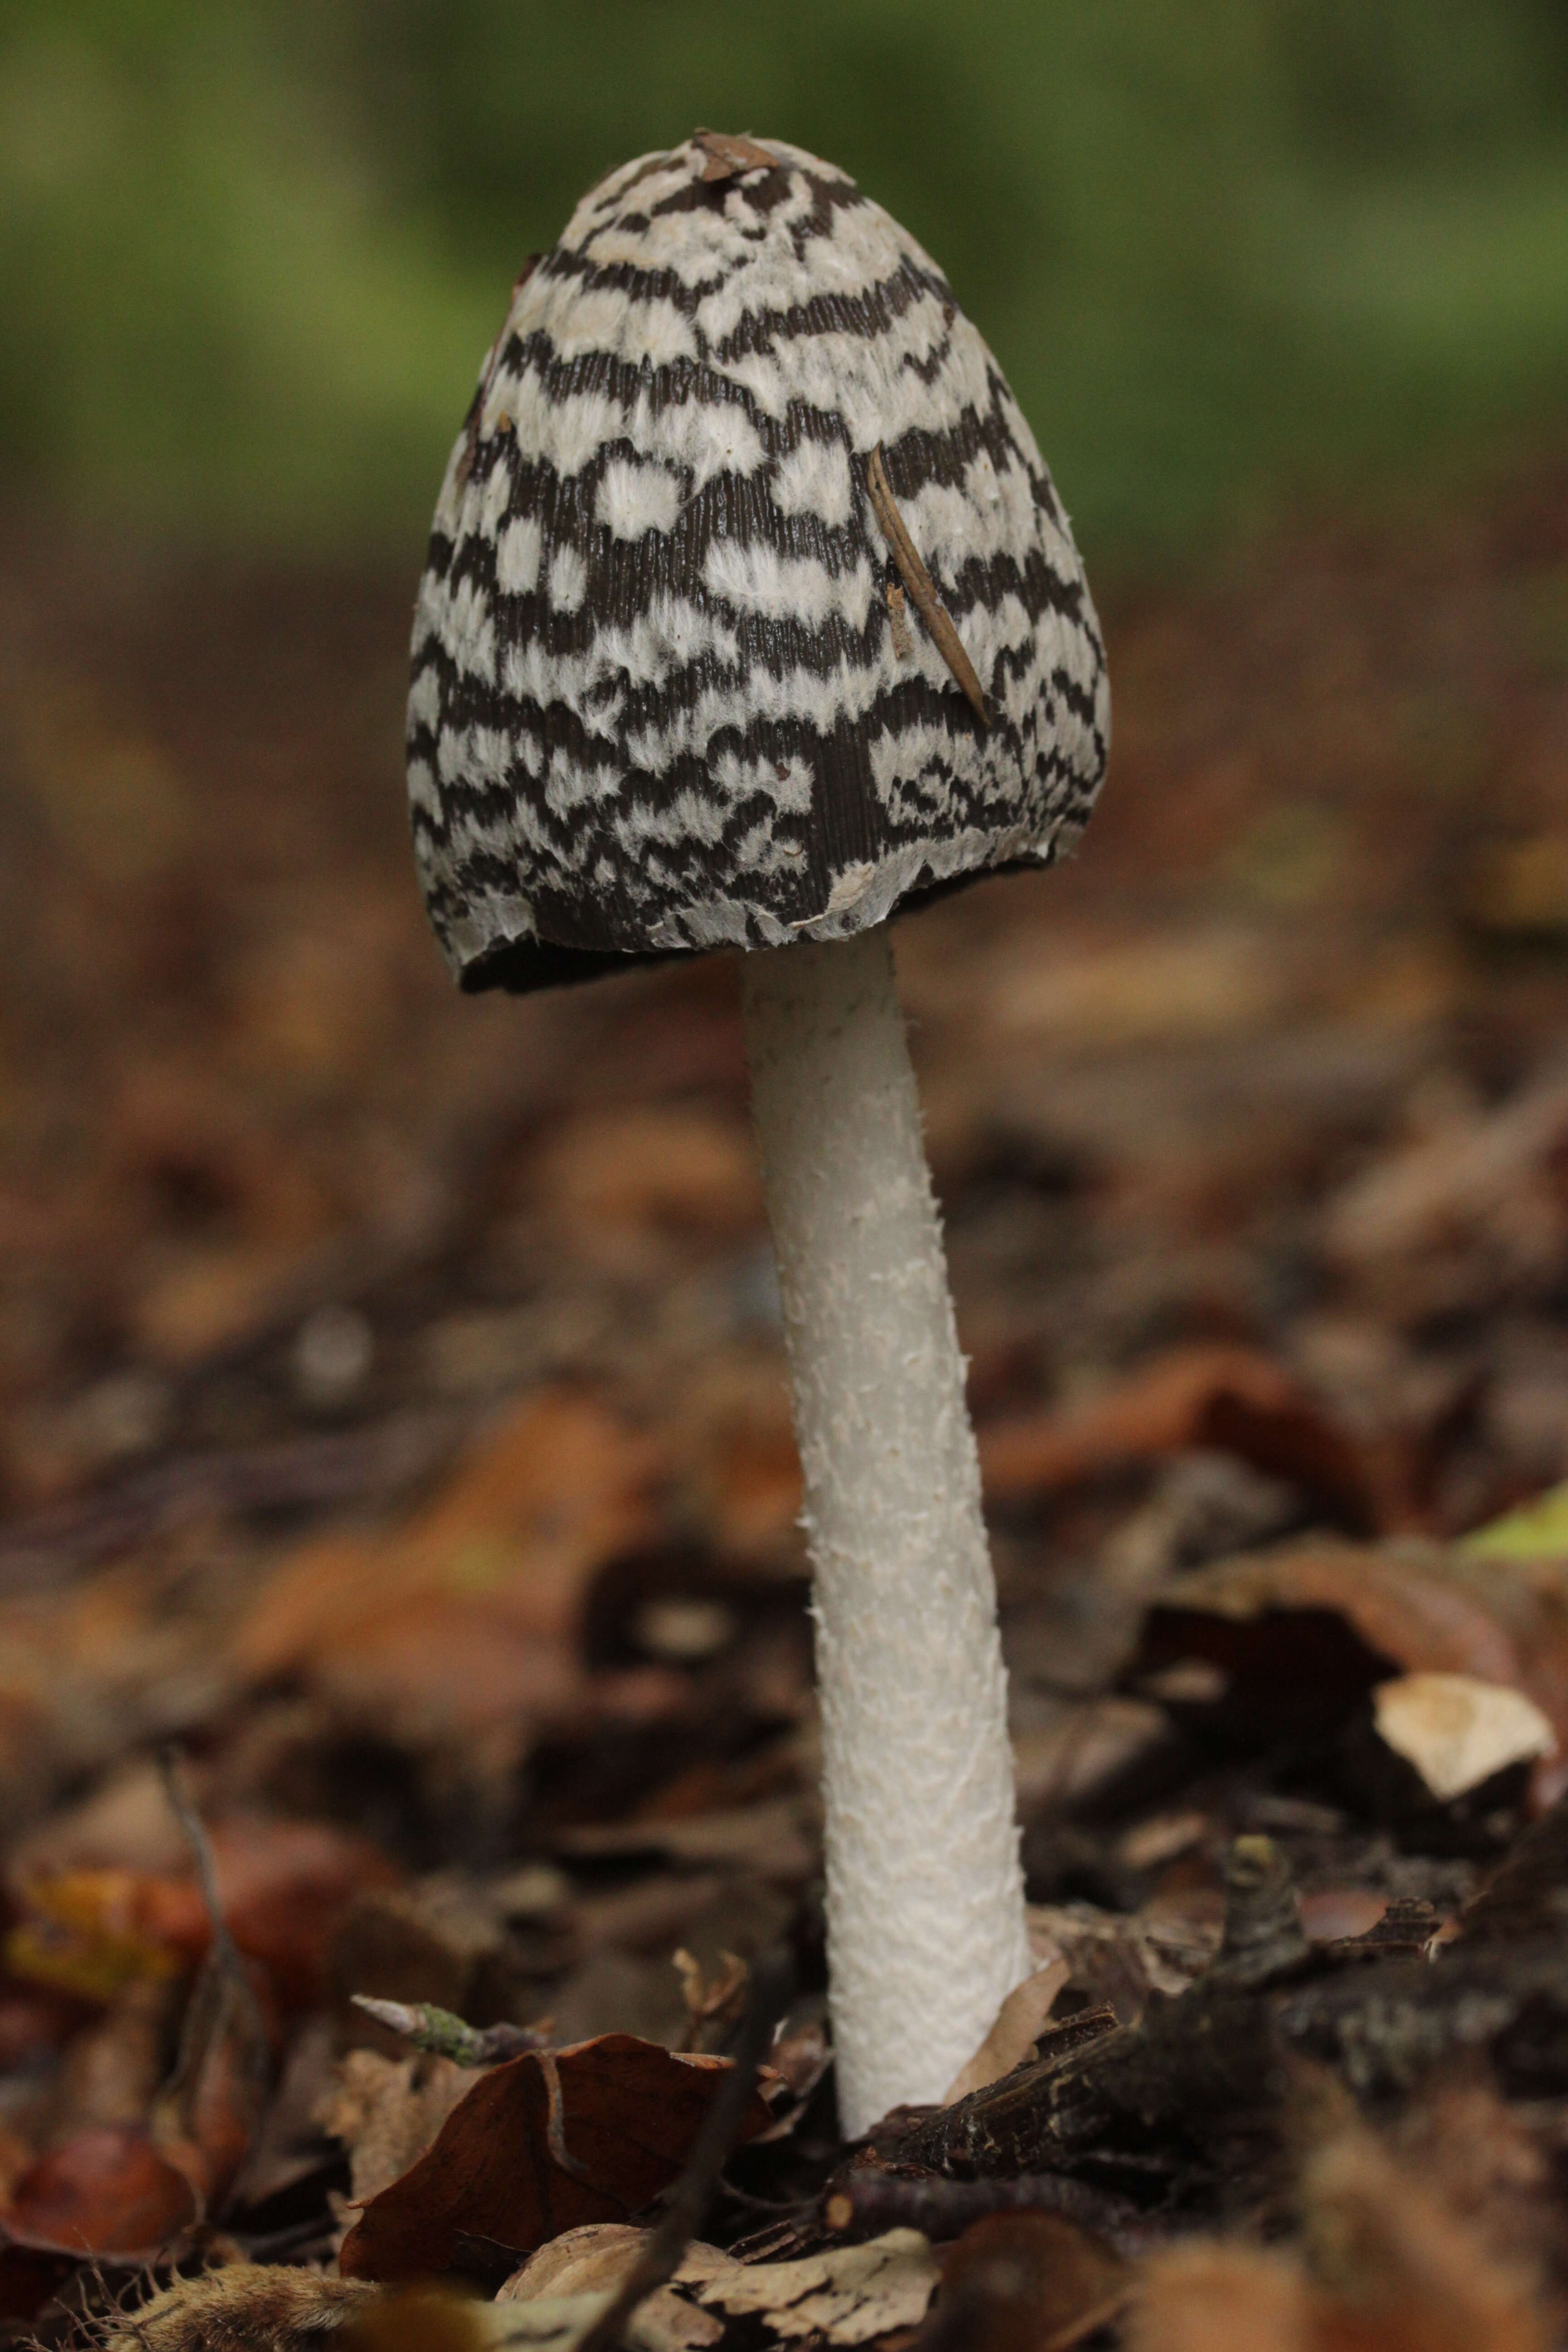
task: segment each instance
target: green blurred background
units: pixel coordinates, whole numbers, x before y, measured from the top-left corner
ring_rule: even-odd
[[[0,31],[0,486],[7,496],[195,534],[411,554],[422,536],[444,457],[521,257],[552,240],[580,191],[611,163],[706,125],[786,136],[842,163],[932,249],[1007,367],[1089,543],[1141,561],[1225,539],[1301,499],[1385,496],[1553,428],[1568,378],[1568,12],[1559,0],[6,0]]]

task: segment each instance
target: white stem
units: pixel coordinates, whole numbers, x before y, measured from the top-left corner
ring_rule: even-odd
[[[941,1232],[923,1150],[918,1100],[885,927],[847,940],[751,952],[743,960],[743,999],[754,1108],[779,1271],[815,1586],[817,1674],[823,1722],[830,1993],[842,2125],[858,2135],[898,2102],[938,2100],[1030,1968],[994,1591]]]

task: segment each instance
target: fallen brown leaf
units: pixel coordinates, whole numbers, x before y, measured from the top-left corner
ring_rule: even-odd
[[[1518,1690],[1460,1675],[1420,1672],[1378,1685],[1373,1695],[1374,1728],[1384,1743],[1415,1768],[1430,1794],[1442,1802],[1461,1796],[1509,1767],[1555,1753],[1557,1743],[1551,1726],[1537,1706]]]
[[[87,2126],[38,2158],[19,2179],[2,2226],[10,2242],[31,2250],[146,2260],[180,2235],[197,2217],[197,2200],[187,2176],[159,2154],[144,2124],[125,2123]]]
[[[1068,1981],[1070,1971],[1067,1959],[1059,1956],[1042,1964],[1006,1997],[991,2029],[974,2054],[961,2070],[946,2092],[942,2104],[947,2106],[1008,2073],[1029,2054],[1044,2029],[1055,2000]]]
[[[341,1533],[311,1541],[277,1571],[237,1632],[234,1654],[240,1672],[253,1681],[301,1674],[358,1712],[423,1734],[487,1727],[580,1702],[584,1685],[578,1648],[581,1603],[591,1574],[605,1559],[649,1538],[656,1529],[651,1487],[663,1465],[658,1446],[586,1398],[561,1392],[531,1399],[472,1451],[442,1491],[410,1525],[378,1536]]]
[[[366,2204],[404,2174],[429,2149],[448,2116],[474,2086],[474,2074],[449,2059],[415,2056],[395,2061],[365,2048],[346,2053],[340,2064],[337,2083],[320,2111],[321,2125],[350,2155],[352,2200]]]
[[[1118,1465],[1202,1446],[1232,1452],[1264,1472],[1300,1486],[1348,1528],[1362,1534],[1410,1524],[1410,1506],[1386,1466],[1310,1399],[1286,1370],[1261,1350],[1237,1345],[1194,1345],[1150,1361],[1086,1404],[994,1425],[980,1436],[983,1479],[988,1498],[1001,1500],[1047,1493],[1084,1481]]]
[[[1305,2274],[1290,2257],[1240,2243],[1198,2242],[1174,2247],[1152,2258],[1142,2268],[1125,2328],[1126,2352],[1318,2352]]]
[[[787,2340],[811,2336],[835,2346],[855,2345],[916,2325],[924,2314],[940,2275],[928,2242],[918,2231],[900,2228],[864,2243],[788,2262],[743,2263],[712,2248],[692,2248],[677,2283],[693,2284],[700,2303],[739,2317],[752,2315],[762,2321],[768,2335]],[[697,2284],[700,2267],[709,2274]]]
[[[1112,2250],[1063,2216],[1046,2212],[997,2213],[970,2225],[943,2260],[941,2309],[963,2310],[967,2340],[983,2342],[990,2352],[1059,2352],[1110,2319],[1128,2299],[1131,2269]]]
[[[1205,1662],[1224,1676],[1212,1712],[1248,1735],[1278,1736],[1293,1726],[1323,1721],[1364,1696],[1389,1665],[1409,1674],[1458,1675],[1525,1694],[1553,1730],[1559,1752],[1537,1763],[1531,1783],[1536,1804],[1549,1803],[1562,1787],[1568,1735],[1568,1577],[1561,1561],[1473,1558],[1459,1549],[1408,1540],[1371,1547],[1314,1539],[1214,1563],[1170,1580],[1156,1591],[1133,1674],[1154,1672],[1183,1659]]]
[[[706,2109],[726,2071],[722,2061],[679,2055],[628,2035],[611,2033],[546,2056],[531,2053],[488,2072],[455,2108],[428,2153],[370,2202],[343,2243],[340,2259],[345,2274],[395,2281],[447,2270],[458,2230],[526,2251],[574,2226],[626,2218],[679,2174]],[[559,2084],[558,2136],[552,2151],[550,2122],[552,2070]],[[744,2137],[764,2126],[768,2112],[758,2098],[748,2114]],[[563,2149],[571,2169],[556,2160]]]
[[[1308,2158],[1300,2185],[1306,2248],[1318,2281],[1314,2340],[1326,2347],[1381,2342],[1422,2352],[1546,2352],[1549,2333],[1535,2301],[1539,2282],[1527,2263],[1496,2257],[1475,2227],[1405,2165],[1364,2126],[1353,2124]]]
[[[194,1875],[103,1868],[49,1873],[47,1842],[38,1838],[27,1851],[29,1875],[17,1889],[24,1915],[6,1940],[6,1959],[14,1975],[101,2000],[134,1978],[174,1975],[202,1958],[211,1937],[204,1895]],[[243,1816],[213,1824],[210,1833],[222,1910],[237,1948],[265,1967],[271,1985],[288,2007],[306,2007],[322,1995],[327,1949],[347,1908],[363,1889],[391,1884],[398,1874],[371,1843],[327,1824]]]

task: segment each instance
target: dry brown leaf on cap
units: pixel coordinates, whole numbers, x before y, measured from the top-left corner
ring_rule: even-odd
[[[1140,1366],[1101,1394],[1080,1405],[994,1425],[980,1436],[983,1479],[988,1499],[999,1500],[1056,1491],[1127,1465],[1200,1447],[1233,1453],[1255,1467],[1301,1487],[1344,1527],[1362,1534],[1411,1524],[1409,1502],[1386,1465],[1313,1402],[1286,1369],[1259,1349],[1231,1343],[1184,1347]]]
[[[667,2187],[680,2171],[710,2101],[730,2071],[723,2061],[674,2053],[626,2034],[607,2034],[554,2053],[529,2053],[484,2074],[452,2112],[428,2152],[368,2204],[343,2243],[340,2258],[344,2273],[397,2281],[448,2270],[459,2231],[529,2251],[574,2225],[623,2219]],[[767,2123],[767,2107],[753,2097],[741,2136],[749,2138]]]
[[[1417,1673],[1378,1685],[1373,1694],[1374,1728],[1384,1743],[1415,1768],[1430,1794],[1442,1802],[1460,1797],[1510,1767],[1555,1754],[1559,1742],[1542,1710],[1520,1691],[1458,1674]]]
[[[941,2102],[946,2106],[1007,2074],[1030,2053],[1047,2022],[1053,2003],[1071,1974],[1067,1959],[1059,1955],[1044,1962],[1006,1997],[990,2031],[973,2057],[962,2068]]]

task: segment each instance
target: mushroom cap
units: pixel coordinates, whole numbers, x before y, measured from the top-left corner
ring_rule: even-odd
[[[1028,426],[987,346],[922,248],[843,173],[795,147],[703,135],[618,169],[584,198],[557,246],[521,277],[446,473],[416,611],[407,765],[416,856],[434,928],[462,985],[524,990],[686,952],[847,937],[932,892],[988,871],[1055,861],[1082,831],[1105,768],[1110,709],[1102,642],[1069,527]],[[984,691],[984,725],[915,604],[867,484],[879,446],[896,509]]]

